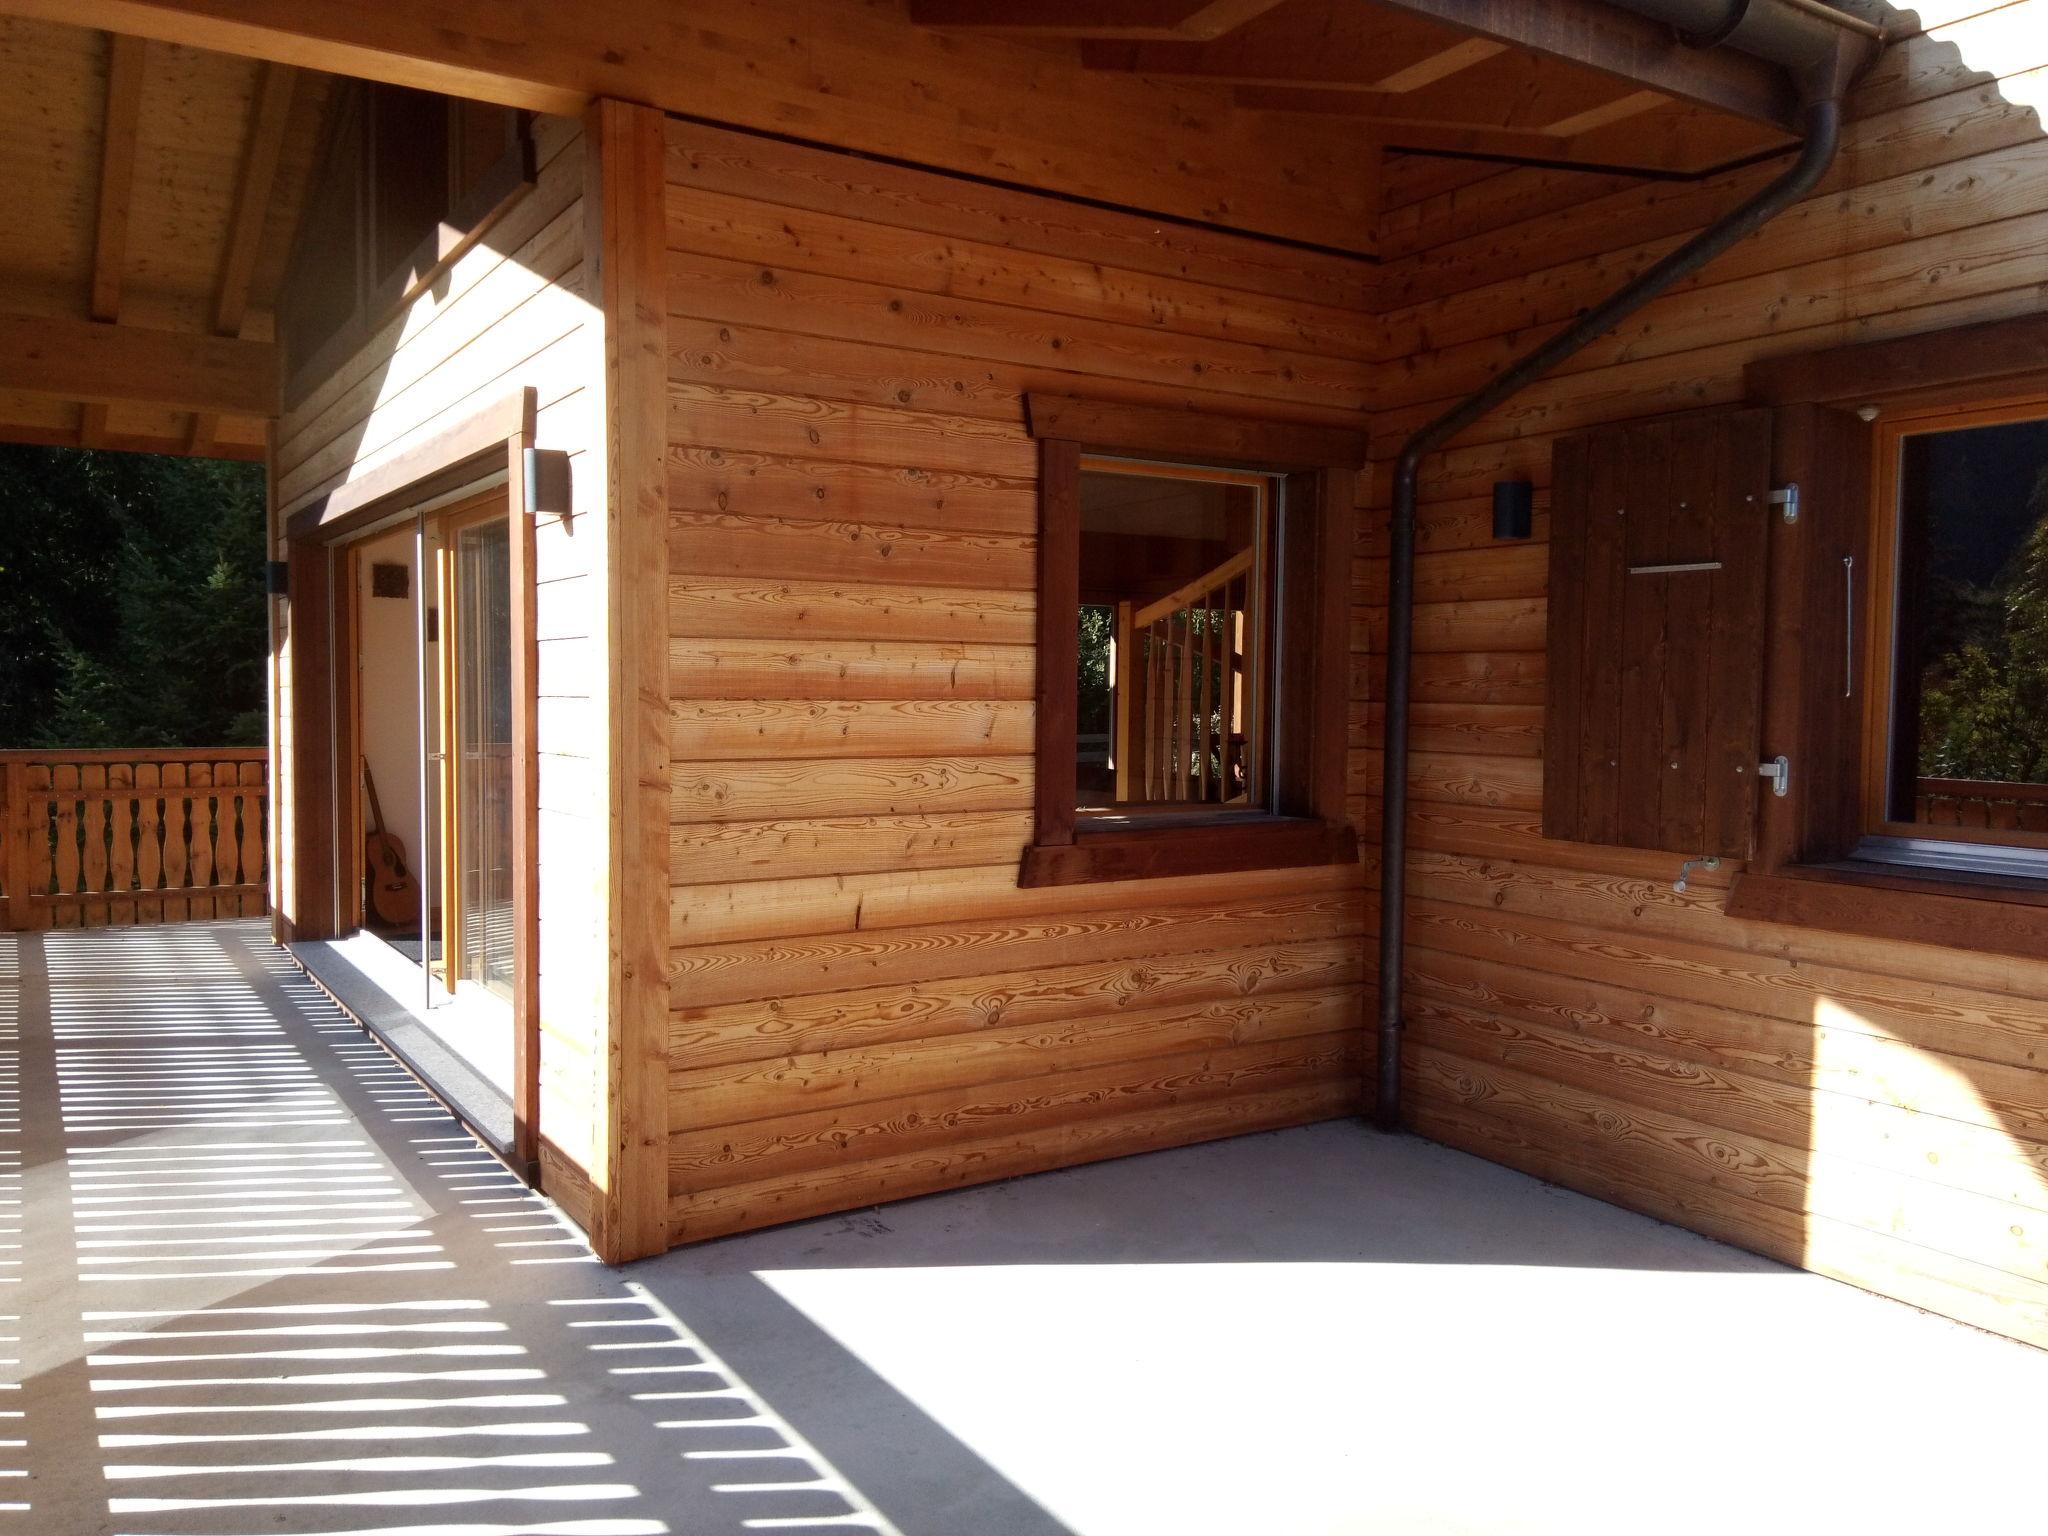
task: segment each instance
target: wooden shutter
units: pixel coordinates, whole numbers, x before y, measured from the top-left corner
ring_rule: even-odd
[[[1847,410],[1793,403],[1775,412],[1775,482],[1800,487],[1800,515],[1796,523],[1771,522],[1770,641],[1763,723],[1763,758],[1785,754],[1793,765],[1789,795],[1763,799],[1755,862],[1762,869],[1845,858],[1853,851],[1863,828],[1863,727],[1866,683],[1876,675],[1876,660],[1863,650],[1869,630],[1872,428]]]
[[[1746,858],[1756,817],[1765,644],[1765,591],[1771,491],[1771,412],[1749,408],[1616,426],[1561,440],[1553,453],[1543,834],[1565,840]]]

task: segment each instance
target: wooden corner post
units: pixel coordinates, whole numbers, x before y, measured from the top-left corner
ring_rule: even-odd
[[[610,816],[606,894],[606,1040],[590,1234],[601,1257],[617,1262],[666,1250],[669,1224],[667,1096],[669,829],[667,623],[665,116],[653,108],[601,99],[586,112],[586,273],[603,328],[602,406],[606,448],[604,652],[608,675],[608,793]]]
[[[272,815],[285,830],[279,840],[280,868],[277,880],[278,934],[286,942],[330,938],[337,932],[337,790],[334,759],[335,733],[333,562],[329,547],[295,538],[288,543],[287,591],[282,630],[288,706],[280,728],[289,735],[281,741],[278,761],[290,760],[290,775],[279,775]]]

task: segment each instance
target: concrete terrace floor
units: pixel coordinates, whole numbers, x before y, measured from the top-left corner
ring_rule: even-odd
[[[1127,1160],[747,1235],[611,1271],[246,923],[34,936],[0,936],[0,1185],[1,1348],[0,1531],[49,1536],[620,1536],[842,1528],[930,1536],[1185,1536],[1190,1533],[2037,1531],[2048,1527],[2041,1435],[2048,1357],[1421,1143],[1341,1123]]]

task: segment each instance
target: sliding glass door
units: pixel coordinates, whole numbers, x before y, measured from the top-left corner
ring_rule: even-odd
[[[442,918],[439,974],[447,991],[467,980],[508,996],[513,983],[512,728],[509,525],[499,502],[488,511],[442,518],[433,538],[440,612],[433,636],[440,708],[429,729],[439,736],[430,755],[439,765],[435,822]]]

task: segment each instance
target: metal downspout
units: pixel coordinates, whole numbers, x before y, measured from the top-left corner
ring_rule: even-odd
[[[1414,593],[1415,520],[1419,469],[1422,459],[1615,326],[1663,291],[1706,265],[1811,191],[1831,166],[1839,143],[1843,79],[1836,78],[1802,110],[1804,138],[1797,160],[1783,175],[1409,438],[1396,463],[1391,521],[1386,705],[1385,716],[1379,968],[1378,1054],[1375,1120],[1383,1130],[1399,1130],[1401,1118],[1400,1050],[1402,1033],[1410,695]]]

